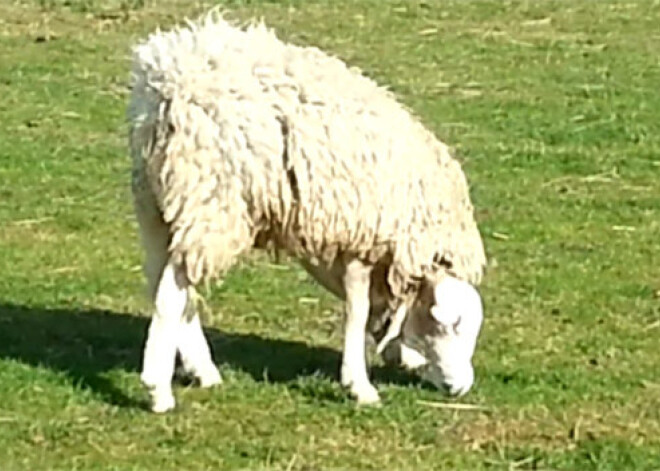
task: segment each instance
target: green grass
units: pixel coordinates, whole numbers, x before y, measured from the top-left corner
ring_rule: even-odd
[[[205,10],[203,2],[108,0],[5,0],[0,3],[0,439],[0,469],[8,469],[471,469],[660,470],[660,316],[658,266],[660,139],[660,1],[554,1],[386,0],[226,1],[232,17],[263,16],[285,39],[326,48],[390,87],[444,140],[455,147],[469,178],[491,264],[482,290],[488,314],[475,359],[477,384],[464,401],[488,407],[486,411],[461,412],[432,408],[417,401],[442,401],[440,394],[402,373],[376,365],[372,372],[385,402],[380,409],[357,408],[336,383],[340,340],[340,305],[289,262],[277,267],[261,256],[248,259],[208,294],[208,332],[226,383],[212,392],[177,386],[178,410],[166,417],[148,414],[138,374],[148,306],[144,299],[140,252],[131,208],[124,119],[131,43],[150,31]]]

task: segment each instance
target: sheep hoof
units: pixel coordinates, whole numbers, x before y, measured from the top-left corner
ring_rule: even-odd
[[[149,376],[143,372],[141,376],[141,380],[144,386],[148,390],[151,401],[151,411],[155,413],[163,413],[175,408],[175,399],[172,392],[171,386],[169,383],[163,384],[158,384],[150,380]]]
[[[197,379],[200,387],[203,388],[210,388],[217,385],[222,384],[222,378],[217,368],[215,366],[197,375]]]
[[[351,389],[351,395],[356,398],[358,405],[366,405],[371,406],[380,405],[380,397],[378,391],[373,385],[369,384],[358,388],[354,386]]]
[[[155,413],[161,414],[174,409],[175,405],[175,401],[174,396],[170,393],[162,393],[157,395],[152,393],[152,400],[151,411]]]
[[[203,388],[209,388],[223,383],[222,378],[218,370],[212,363],[210,366],[201,370],[186,369],[182,365],[178,366],[175,372],[175,377],[185,385],[194,385]]]

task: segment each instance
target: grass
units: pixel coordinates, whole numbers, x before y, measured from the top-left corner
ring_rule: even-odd
[[[203,2],[111,0],[6,0],[0,3],[0,356],[0,465],[3,469],[471,469],[660,470],[660,314],[657,260],[660,202],[657,180],[660,169],[660,66],[659,1],[437,1],[388,0],[226,1],[232,17],[263,16],[285,39],[326,48],[393,89],[442,139],[455,146],[468,174],[491,265],[482,290],[488,314],[475,360],[478,382],[464,401],[487,409],[455,411],[430,407],[422,401],[442,401],[440,394],[398,372],[376,365],[372,373],[385,401],[382,408],[356,408],[336,383],[340,338],[340,305],[289,262],[277,267],[261,256],[248,259],[208,294],[208,333],[227,383],[212,392],[177,386],[178,411],[165,417],[147,414],[137,372],[148,313],[139,266],[141,259],[130,202],[124,116],[130,45],[148,32],[205,10]]]

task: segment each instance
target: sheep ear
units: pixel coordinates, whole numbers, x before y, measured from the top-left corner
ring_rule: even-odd
[[[441,321],[442,317],[442,313],[440,308],[436,305],[435,305],[430,308],[431,317],[438,322],[443,322]]]
[[[457,320],[458,316],[456,315],[452,316],[451,313],[437,305],[433,305],[430,310],[431,315],[434,320],[439,323],[445,325],[449,325],[453,323]]]
[[[441,323],[439,324],[444,324],[448,321],[446,321],[446,317],[447,317],[440,307],[441,306],[431,306],[431,316],[435,321]]]
[[[464,304],[471,294],[472,287],[467,283],[459,280],[451,276],[447,276],[434,287],[434,303],[431,308],[431,314],[434,319],[441,324],[448,326],[454,325],[459,320],[464,309]]]

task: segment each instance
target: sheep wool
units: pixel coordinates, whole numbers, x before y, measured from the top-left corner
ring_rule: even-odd
[[[261,22],[238,28],[215,13],[170,31],[154,33],[134,48],[131,99],[128,112],[133,170],[133,190],[136,207],[158,212],[170,233],[169,257],[184,268],[192,285],[222,275],[244,251],[267,243],[313,263],[332,263],[338,255],[347,254],[387,266],[387,282],[394,298],[403,299],[422,279],[448,273],[476,285],[480,282],[486,259],[462,167],[450,154],[449,149],[421,124],[392,94],[358,71],[314,47],[302,47],[282,42]]]

